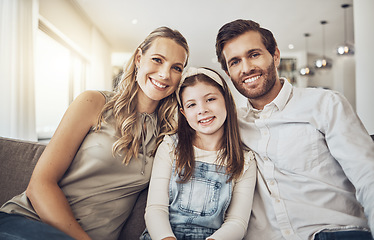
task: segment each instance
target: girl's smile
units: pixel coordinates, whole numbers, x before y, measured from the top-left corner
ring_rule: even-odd
[[[191,128],[196,131],[196,137],[207,145],[207,143],[211,143],[222,138],[224,131],[224,123],[226,120],[227,113],[225,105],[225,100],[222,94],[218,88],[205,82],[198,82],[191,86],[185,87],[181,95],[181,99],[183,108],[181,110]]]

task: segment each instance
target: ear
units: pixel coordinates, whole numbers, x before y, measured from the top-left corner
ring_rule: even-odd
[[[183,116],[186,118],[185,112],[184,112],[183,108],[181,108],[179,109]]]
[[[138,48],[136,53],[135,55],[134,62],[136,66],[137,67],[139,68],[140,63],[142,55],[142,52],[141,48]]]
[[[275,66],[278,68],[280,63],[280,51],[278,47],[277,47],[274,54],[273,58]]]

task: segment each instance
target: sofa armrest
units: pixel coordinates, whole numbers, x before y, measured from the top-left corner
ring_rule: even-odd
[[[44,150],[46,145],[40,143],[0,137],[0,206],[7,201],[13,197],[25,191],[36,163]]]

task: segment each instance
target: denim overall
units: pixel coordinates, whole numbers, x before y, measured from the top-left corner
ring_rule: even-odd
[[[186,183],[177,183],[179,177],[175,173],[175,165],[173,165],[173,169],[169,187],[169,217],[171,226],[177,239],[204,239],[212,234],[223,224],[226,211],[230,203],[232,192],[232,183],[227,181],[229,177],[225,172],[227,168],[223,167],[220,168],[216,165],[197,161],[195,164],[195,171],[190,180]]]
[[[169,186],[169,220],[174,234],[178,240],[203,240],[210,236],[223,224],[226,211],[230,203],[232,195],[232,182],[226,182],[230,178],[226,173],[226,167],[199,161],[195,161],[195,169],[189,181],[185,183],[177,183],[180,179],[175,171],[175,159],[174,161]],[[139,239],[144,240],[151,240],[147,228]],[[170,136],[174,141],[174,146],[177,146],[177,134]]]

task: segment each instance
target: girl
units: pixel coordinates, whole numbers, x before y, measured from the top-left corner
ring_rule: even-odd
[[[173,118],[176,108],[175,92],[182,76],[182,72],[187,63],[189,51],[185,38],[177,31],[164,26],[153,31],[138,47],[125,70],[116,92],[104,92],[88,91],[81,94],[69,107],[53,137],[36,165],[26,192],[12,199],[1,208],[0,219],[0,236],[10,236],[1,239],[12,239],[25,236],[29,239],[105,239],[117,239],[123,225],[130,213],[140,191],[148,186],[153,159],[152,153],[161,141],[163,136],[174,132],[175,122]]]
[[[190,68],[182,78],[180,86],[177,91],[177,97],[180,109],[178,119],[178,131],[176,135],[166,135],[156,154],[151,179],[145,217],[147,229],[140,239],[231,239],[242,239],[245,235],[250,215],[256,176],[256,167],[253,153],[249,151],[243,151],[239,135],[235,104],[228,87],[222,77],[212,70],[204,68]]]

